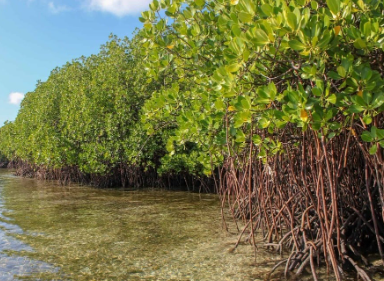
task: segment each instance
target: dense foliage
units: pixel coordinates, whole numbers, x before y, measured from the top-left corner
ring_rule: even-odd
[[[167,83],[145,105],[145,119],[153,122],[154,127],[167,122],[171,124],[177,123],[178,127],[167,147],[170,153],[176,155],[177,146],[184,146],[186,142],[193,142],[199,146],[199,151],[210,152],[215,163],[220,165],[223,155],[232,153],[226,146],[230,143],[231,149],[240,150],[253,139],[254,144],[259,146],[258,154],[261,159],[282,152],[282,145],[278,138],[265,138],[251,133],[251,129],[263,129],[271,136],[292,125],[305,131],[309,129],[316,131],[318,136],[330,139],[338,135],[346,128],[352,128],[359,122],[369,127],[363,135],[363,140],[370,142],[371,155],[376,153],[377,143],[384,147],[382,131],[370,128],[374,118],[383,111],[383,54],[384,39],[382,1],[312,1],[298,0],[287,3],[283,1],[210,1],[200,0],[195,1],[154,1],[151,5],[151,11],[144,12],[141,19],[145,24],[139,35],[143,37],[143,48],[146,52],[148,75],[156,78],[164,72],[171,70],[177,74],[177,83],[172,83],[175,77],[168,77]],[[165,17],[157,16],[157,11],[165,9]],[[342,122],[336,121],[338,115],[343,116]]]
[[[154,0],[140,19],[145,25],[131,41],[114,38],[103,47],[98,55],[79,59],[53,71],[48,81],[38,84],[35,91],[27,94],[16,120],[3,126],[0,133],[0,150],[11,160],[51,169],[74,167],[85,174],[103,176],[130,171],[136,175],[152,169],[154,173],[212,175],[223,200],[227,200],[233,215],[243,219],[250,234],[249,240],[254,244],[254,232],[261,228],[265,230],[267,245],[281,248],[288,245],[293,251],[286,261],[286,272],[295,270],[299,273],[309,264],[315,279],[314,260],[332,267],[337,279],[341,279],[340,266],[352,265],[364,280],[370,279],[355,261],[367,249],[376,248],[384,262],[383,246],[384,236],[384,117],[384,3],[379,0],[284,1],[280,0]]]
[[[153,134],[149,139],[140,120],[140,111],[144,102],[159,85],[157,81],[149,82],[145,72],[142,68],[142,58],[134,40],[112,38],[102,47],[100,53],[87,58],[83,57],[54,70],[46,82],[38,82],[35,90],[27,94],[21,105],[19,113],[15,121],[4,124],[0,135],[1,151],[16,167],[20,168],[20,174],[36,176],[41,175],[45,178],[63,178],[67,180],[84,180],[99,185],[127,184],[136,185],[150,184],[146,179],[158,177],[152,170],[161,166],[160,159],[163,155],[165,134]],[[171,169],[166,164],[161,167],[164,173]]]
[[[171,70],[177,74],[177,83],[168,82],[145,103],[143,114],[151,129],[157,130],[160,124],[177,124],[174,134],[168,139],[167,147],[170,157],[177,157],[185,147],[193,147],[207,173],[217,168],[218,187],[223,199],[227,199],[234,215],[243,219],[250,234],[248,238],[254,244],[254,231],[263,229],[267,245],[280,248],[287,245],[292,251],[289,259],[284,261],[286,273],[293,270],[300,274],[308,264],[316,280],[315,262],[323,261],[332,268],[338,281],[343,277],[340,268],[352,265],[364,281],[370,278],[355,261],[368,249],[377,249],[384,263],[383,247],[384,235],[384,171],[383,166],[384,126],[384,25],[383,2],[372,0],[285,1],[275,0],[250,1],[244,0],[212,0],[160,1],[154,0],[148,11],[141,14],[144,27],[139,34],[143,39],[143,54],[147,56],[149,74],[155,79],[165,71]]]

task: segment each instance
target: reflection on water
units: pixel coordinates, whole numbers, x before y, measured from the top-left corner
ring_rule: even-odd
[[[53,183],[13,177],[9,172],[0,170],[0,280],[74,280],[254,280],[258,276],[262,277],[263,268],[255,272],[253,253],[247,245],[232,253],[228,252],[236,238],[221,229],[220,205],[216,196],[153,190],[137,191],[107,190],[78,186],[63,187]],[[272,260],[264,265],[265,271],[275,262]]]

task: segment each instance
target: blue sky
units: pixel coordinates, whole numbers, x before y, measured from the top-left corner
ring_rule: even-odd
[[[135,29],[142,26],[138,19],[140,12],[146,10],[151,0],[0,0],[0,127],[6,120],[13,121],[16,117],[23,94],[34,90],[37,80],[45,81],[48,77],[51,70],[81,56],[87,56],[98,53],[100,46],[108,41],[108,36],[112,33],[122,37],[126,36],[131,37]]]

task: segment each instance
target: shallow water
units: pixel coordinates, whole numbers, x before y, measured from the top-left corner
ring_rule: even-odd
[[[7,280],[195,280],[203,281],[246,280],[264,280],[267,273],[281,257],[264,251],[257,251],[256,260],[252,249],[249,245],[242,245],[232,252],[231,250],[236,240],[236,235],[223,231],[218,196],[150,189],[138,191],[98,189],[86,186],[61,186],[55,183],[14,177],[9,171],[0,170],[0,281]],[[333,280],[332,276],[320,280]],[[297,280],[308,279],[307,275]],[[274,280],[282,280],[278,275]]]
[[[248,246],[244,246],[234,253],[228,253],[236,237],[223,231],[218,198],[214,195],[203,195],[180,192],[161,191],[150,189],[142,191],[107,190],[83,186],[61,186],[55,183],[14,177],[8,171],[0,171],[0,280],[211,280],[254,280],[259,273],[252,264],[254,260],[252,252]]]

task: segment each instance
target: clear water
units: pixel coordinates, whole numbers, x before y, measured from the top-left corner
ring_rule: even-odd
[[[0,170],[0,280],[208,280],[255,280],[264,271],[255,269],[253,252],[249,246],[243,246],[233,253],[229,251],[236,240],[236,236],[223,231],[218,198],[214,195],[203,195],[180,192],[162,191],[151,189],[140,191],[108,190],[82,186],[61,186],[55,183],[14,177],[10,172]],[[265,262],[266,271],[275,261]]]
[[[55,183],[15,177],[9,172],[0,169],[0,281],[12,280],[183,280],[216,281],[265,280],[267,273],[281,257],[275,253],[270,253],[259,249],[255,257],[252,247],[247,244],[243,244],[234,251],[230,251],[238,238],[234,232],[223,231],[220,211],[220,203],[217,196],[150,189],[137,191],[125,190],[98,189],[86,186],[61,186]],[[294,280],[311,280],[310,274]],[[333,280],[332,276],[328,277],[323,274],[319,280]],[[278,274],[271,280],[281,280],[282,276]]]

